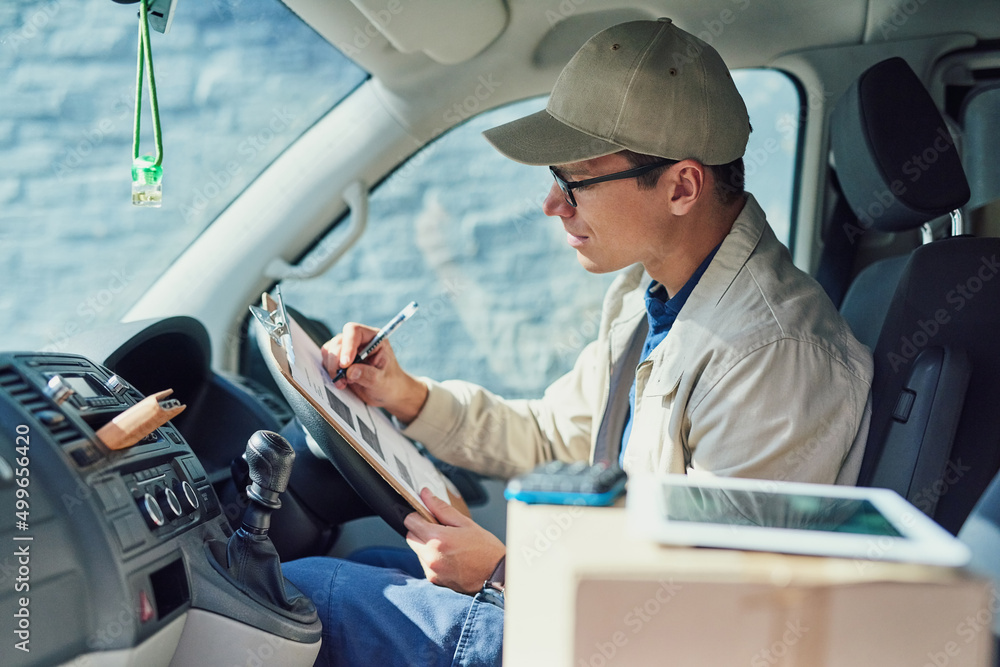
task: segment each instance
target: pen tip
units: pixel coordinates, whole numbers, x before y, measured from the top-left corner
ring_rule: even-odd
[[[414,301],[407,305],[403,312],[404,317],[408,317],[413,315],[416,311],[418,309],[418,305],[416,301]]]

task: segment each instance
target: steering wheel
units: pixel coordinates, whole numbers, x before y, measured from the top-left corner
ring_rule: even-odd
[[[371,509],[403,537],[408,532],[402,523],[405,516],[412,512],[413,508],[326,420],[312,404],[285,378],[270,348],[271,340],[260,324],[252,319],[252,326],[257,327],[255,335],[260,352],[270,373],[295,415],[329,460],[352,488]]]

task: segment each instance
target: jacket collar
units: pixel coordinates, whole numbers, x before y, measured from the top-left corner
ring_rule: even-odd
[[[693,320],[699,322],[702,326],[713,321],[712,313],[734,282],[756,247],[766,227],[766,216],[752,195],[748,194],[745,205],[709,266],[692,292],[680,313],[669,335],[648,357],[647,361],[659,367],[647,386],[647,395],[664,395],[673,392],[679,384],[684,369],[690,367],[689,358],[701,353],[681,331],[686,331],[686,322]],[[638,300],[636,308],[644,310],[641,296],[642,290],[634,290]],[[643,279],[651,280],[643,271]]]
[[[766,216],[753,195],[748,193],[744,207],[734,222],[731,230],[724,240],[718,252],[692,293],[690,301],[695,300],[716,306],[730,287],[756,247],[766,226]]]

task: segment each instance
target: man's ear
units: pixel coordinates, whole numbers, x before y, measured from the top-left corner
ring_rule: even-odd
[[[708,194],[706,167],[695,160],[688,159],[680,162],[669,172],[672,187],[669,205],[671,212],[676,215],[684,215],[703,197]]]

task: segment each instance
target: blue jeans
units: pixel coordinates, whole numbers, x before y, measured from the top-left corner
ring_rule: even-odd
[[[316,665],[327,665],[392,667],[399,665],[457,667],[501,664],[503,617],[502,601],[491,594],[464,595],[430,583],[424,578],[415,554],[406,550],[380,550],[361,551],[349,560],[322,557],[306,558],[282,565],[285,576],[316,603],[323,626],[322,645]]]

